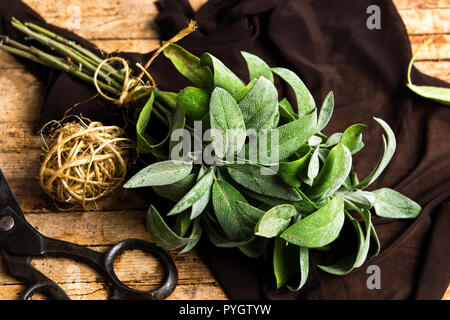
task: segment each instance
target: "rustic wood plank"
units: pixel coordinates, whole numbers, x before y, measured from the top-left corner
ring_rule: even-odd
[[[173,294],[167,300],[223,300],[227,298],[217,284],[204,284],[202,285],[178,285]],[[61,286],[73,300],[103,300],[108,298],[109,291],[104,284],[94,282],[92,283],[85,283],[78,286],[78,284],[60,284]],[[12,285],[8,286],[0,287],[0,300],[14,300],[18,299],[25,288],[23,285]],[[39,295],[37,295],[31,300],[37,300],[44,299],[46,298]]]
[[[393,1],[398,10],[405,9],[437,9],[450,8],[450,4],[448,0],[393,0]]]

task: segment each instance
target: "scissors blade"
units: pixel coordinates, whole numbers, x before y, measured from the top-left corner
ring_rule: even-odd
[[[19,215],[22,217],[24,217],[23,211],[21,209],[15,197],[13,192],[8,183],[6,178],[3,173],[1,169],[0,170],[0,209],[4,208],[9,207]]]

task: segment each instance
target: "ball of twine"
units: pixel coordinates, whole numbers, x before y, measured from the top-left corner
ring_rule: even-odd
[[[63,125],[57,122],[57,126],[52,128],[47,138],[43,138],[46,152],[40,170],[40,183],[44,191],[49,195],[60,202],[81,205],[86,211],[89,203],[95,201],[106,196],[119,187],[125,178],[128,164],[136,153],[135,143],[126,137],[122,128],[115,126],[104,126],[99,122],[91,122],[87,125],[82,121],[68,122]]]

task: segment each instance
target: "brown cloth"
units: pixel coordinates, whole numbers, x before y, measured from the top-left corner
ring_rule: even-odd
[[[244,257],[238,250],[213,248],[204,237],[199,250],[230,298],[239,299],[440,299],[448,286],[450,278],[449,216],[450,174],[450,108],[424,99],[407,90],[405,85],[407,68],[411,55],[411,48],[403,22],[391,0],[243,0],[211,0],[194,13],[187,0],[165,0],[159,2],[160,13],[156,20],[163,40],[168,39],[185,26],[189,19],[195,19],[200,25],[200,30],[181,41],[181,45],[198,55],[207,51],[218,57],[243,79],[248,79],[247,71],[240,53],[241,49],[257,54],[273,66],[287,67],[298,73],[310,89],[319,105],[330,90],[334,91],[336,103],[334,114],[324,133],[340,132],[353,123],[364,123],[369,125],[364,134],[365,148],[355,156],[354,164],[360,177],[365,177],[375,165],[381,151],[381,128],[372,120],[373,115],[383,119],[393,128],[399,146],[387,170],[370,188],[391,187],[416,201],[424,208],[417,220],[398,220],[372,217],[382,244],[382,251],[376,258],[370,259],[360,268],[345,276],[333,276],[323,273],[314,266],[319,263],[333,263],[339,258],[322,252],[312,254],[309,278],[305,287],[296,293],[283,289],[275,291],[269,269],[271,259],[270,254],[264,261]],[[96,94],[92,86],[56,71],[25,63],[49,87],[42,113],[42,122],[62,117],[67,108]],[[10,34],[14,39],[23,40],[23,36],[10,26],[10,16],[47,25],[43,19],[18,0],[0,2],[0,34]],[[161,89],[179,90],[188,83],[178,76],[165,58],[159,57],[149,69]],[[77,107],[77,111],[93,119],[109,123],[120,121],[112,115],[110,105],[98,99]],[[371,5],[378,5],[381,15],[381,29],[370,30],[365,24],[369,16],[366,9]],[[427,76],[414,69],[412,77],[416,84],[450,87],[447,83]],[[367,286],[369,265],[377,265],[380,269],[381,288],[369,290]],[[129,59],[131,66],[136,62],[145,62],[149,55],[119,53]],[[89,47],[93,45],[64,30],[51,28]],[[340,244],[350,250],[355,240],[351,236],[345,243],[345,234]],[[281,93],[287,90],[278,78],[277,85]]]

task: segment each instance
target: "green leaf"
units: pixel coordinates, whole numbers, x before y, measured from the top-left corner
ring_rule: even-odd
[[[192,162],[179,161],[175,160],[166,160],[168,161],[163,161],[152,164],[141,170],[132,177],[127,182],[124,186],[126,188],[132,188],[154,186],[169,185],[181,180],[187,176],[188,176],[191,171],[193,166]]]
[[[229,154],[236,154],[241,150],[245,142],[246,136],[246,132],[245,125],[241,110],[239,109],[238,105],[231,95],[228,92],[221,88],[215,88],[211,95],[210,104],[210,118],[211,128],[214,129],[215,133],[213,131],[212,145],[215,152],[218,157],[222,158]]]
[[[181,108],[180,106],[176,106],[174,111],[172,113],[172,119],[170,129],[170,136],[172,137],[173,132],[178,129],[183,129],[185,126],[185,113]],[[169,146],[170,156],[172,159],[172,152],[173,148],[180,142],[170,139]]]
[[[233,248],[242,246],[247,244],[251,242],[255,239],[252,235],[250,238],[245,239],[241,241],[233,241],[228,239],[223,235],[222,235],[220,231],[216,229],[211,220],[211,219],[207,218],[202,220],[203,221],[206,232],[210,241],[214,246],[224,248]]]
[[[330,120],[334,109],[334,95],[332,91],[330,91],[324,100],[321,108],[320,111],[318,119],[317,130],[319,132],[323,130],[326,126]]]
[[[275,206],[266,212],[255,227],[254,233],[259,236],[269,238],[275,237],[285,230],[289,225],[292,218],[298,214],[294,206],[287,204],[283,205]]]
[[[353,188],[358,189],[363,189],[370,185],[374,181],[378,178],[387,166],[392,158],[396,148],[396,139],[394,134],[388,124],[381,119],[377,118],[374,118],[382,127],[385,131],[387,135],[387,142],[383,135],[383,153],[377,165],[373,171],[362,181],[358,184],[353,186]]]
[[[209,109],[210,94],[206,90],[194,87],[187,87],[179,92],[177,99],[177,104],[182,108],[185,113],[195,120],[201,120],[208,113]]]
[[[308,167],[307,175],[308,179],[312,183],[317,176],[319,172],[319,168],[320,164],[319,159],[319,148],[316,148],[316,149],[313,153],[309,162]]]
[[[245,85],[239,77],[238,77],[229,69],[218,59],[212,55],[208,53],[204,53],[200,59],[200,65],[205,66],[211,67],[213,71],[214,87],[219,87],[225,89],[237,102],[246,94],[247,90]]]
[[[374,205],[375,211],[377,215],[381,217],[401,219],[402,218],[415,218],[420,214],[421,210],[420,205],[403,195],[394,190],[387,188],[383,188],[372,192],[376,198]]]
[[[157,96],[156,94],[156,99],[162,103],[166,106],[170,107],[171,109],[175,109],[175,108],[177,104],[177,94],[174,92],[165,91],[159,90]]]
[[[239,103],[239,108],[241,109],[245,124],[246,127],[256,130],[272,128],[274,115],[278,112],[278,95],[277,90],[274,85],[270,81],[263,77],[259,77],[250,90],[242,99]]]
[[[289,290],[294,291],[298,291],[306,282],[309,270],[309,255],[308,248],[289,245],[281,238],[277,237],[274,242],[273,265],[276,281],[277,289],[287,285]],[[295,281],[299,281],[298,285],[288,285]]]
[[[336,145],[340,142],[340,140],[342,137],[342,133],[338,132],[333,134],[328,138],[323,146],[323,147],[328,148],[332,147]]]
[[[193,173],[187,176],[179,181],[169,185],[153,186],[155,193],[160,196],[171,200],[177,203],[195,184],[197,175]]]
[[[267,196],[268,195],[262,195],[246,189],[242,191],[250,197],[267,205],[271,207],[284,204],[290,204],[294,206],[299,213],[303,215],[307,215],[315,212],[318,208],[315,203],[310,200],[299,190],[297,190],[300,195],[302,199],[298,201],[289,201]]]
[[[316,112],[309,113],[311,114],[303,116],[296,120],[283,125],[277,128],[278,132],[279,140],[279,159],[282,160],[286,159],[297,151],[301,147],[306,144],[310,137],[315,133],[316,127]]]
[[[201,178],[189,192],[185,194],[181,200],[179,200],[177,204],[172,208],[168,214],[169,216],[180,213],[189,208],[195,203],[204,197],[208,193],[211,188],[213,182],[214,176],[214,169],[210,168],[206,174]]]
[[[370,242],[371,223],[370,216],[370,212],[365,210],[364,211],[358,210],[361,215],[362,216],[366,226],[366,236],[358,221],[346,212],[346,215],[354,226],[356,231],[358,244],[358,248],[356,252],[346,257],[334,264],[329,266],[318,265],[319,268],[326,272],[330,274],[337,275],[345,275],[349,273],[354,269],[360,267],[364,262],[367,256],[369,250]]]
[[[287,99],[288,98],[283,98],[279,103],[280,118],[285,121],[288,122],[290,122],[296,120],[298,117],[295,113],[291,105]]]
[[[407,87],[417,94],[425,98],[441,103],[445,105],[450,106],[450,88],[437,87],[431,86],[420,86],[412,84],[411,79],[411,70],[415,59],[417,55],[421,50],[425,46],[429,44],[432,40],[432,38],[423,44],[417,51],[412,58],[409,64],[407,77],[408,79]]]
[[[300,247],[299,250],[299,259],[300,279],[298,284],[294,286],[295,285],[288,285],[287,288],[291,291],[297,291],[301,289],[303,287],[307,280],[309,271],[309,249],[305,247]]]
[[[191,216],[190,214],[190,219],[194,219],[202,213],[207,206],[210,200],[211,194],[211,188],[209,188],[201,198],[192,205]],[[198,176],[198,182],[207,172],[205,166],[201,166]]]
[[[280,237],[288,242],[296,245],[311,248],[315,248],[324,246],[334,241],[338,236],[344,222],[344,199],[342,195],[337,195],[323,207],[303,219],[298,221],[282,233]]]
[[[297,101],[298,113],[299,116],[305,116],[313,112],[316,113],[316,107],[314,99],[309,91],[305,85],[299,77],[295,73],[290,70],[283,68],[272,68],[272,71],[279,76],[289,84],[293,90],[296,96]]]
[[[153,91],[150,97],[140,112],[136,125],[136,130],[137,146],[139,153],[145,153],[156,152],[155,156],[159,158],[163,158],[164,157],[161,151],[157,150],[168,140],[169,136],[168,134],[163,140],[159,142],[147,134],[146,135],[146,130],[149,123],[153,107],[154,97]]]
[[[243,51],[241,51],[241,54],[245,60],[248,68],[250,81],[254,79],[258,78],[262,76],[264,77],[273,83],[274,83],[274,79],[273,74],[270,67],[260,58],[253,54]]]
[[[375,201],[375,196],[372,192],[357,190],[353,191],[346,191],[341,193],[344,195],[345,199],[350,201],[359,207],[359,208],[368,209],[372,208]]]
[[[297,276],[299,267],[298,265],[299,261],[298,256],[299,248],[289,244],[284,240],[276,236],[274,243],[273,262],[273,268],[275,276],[277,290],[284,286],[294,281]]]
[[[256,237],[251,241],[242,245],[238,246],[238,249],[244,254],[249,257],[253,258],[257,258],[263,255],[265,252],[268,245],[268,239],[259,237]]]
[[[212,196],[214,211],[218,221],[224,233],[233,241],[241,241],[247,239],[249,235],[240,224],[235,210],[236,202],[238,201],[243,202],[247,202],[240,192],[230,184],[224,180],[219,180],[219,179],[214,182],[212,192]]]
[[[296,201],[301,200],[301,198],[295,188],[289,186],[284,183],[278,175],[273,171],[271,175],[270,169],[255,165],[249,164],[243,164],[241,165],[238,164],[234,165],[228,165],[227,170],[233,180],[239,184],[250,190],[264,195],[286,200]],[[261,169],[265,169],[265,174],[261,174]]]
[[[164,54],[172,63],[179,72],[185,77],[198,87],[208,90],[212,90],[213,86],[213,76],[210,69],[206,66],[200,65],[200,59],[194,55],[188,52],[181,47],[175,44],[172,44],[163,50]]]
[[[186,238],[179,236],[171,230],[156,209],[151,205],[148,211],[147,218],[147,228],[153,240],[160,246],[167,250],[174,250],[187,245],[191,243],[197,243],[201,236],[202,230],[198,222],[195,222],[190,237]]]
[[[329,153],[323,166],[314,182],[312,187],[305,192],[309,197],[311,199],[315,199],[326,198],[330,196],[341,187],[350,172],[352,163],[352,158],[350,152],[347,147],[339,143],[337,146],[333,147]]]
[[[308,161],[310,157],[310,148],[308,148],[308,152],[298,159],[293,161],[287,162],[279,162],[279,168],[278,175],[282,178],[284,182],[291,186],[296,187],[300,187],[301,183],[300,178],[303,172],[308,166]]]
[[[358,141],[360,141],[362,132],[367,126],[363,124],[355,124],[346,129],[342,135],[340,141],[340,143],[346,146],[349,150],[353,150],[357,145]]]
[[[259,209],[245,202],[237,201],[235,206],[235,210],[239,221],[242,226],[248,229],[248,232],[252,233],[256,225],[261,218],[265,213],[265,211]]]

